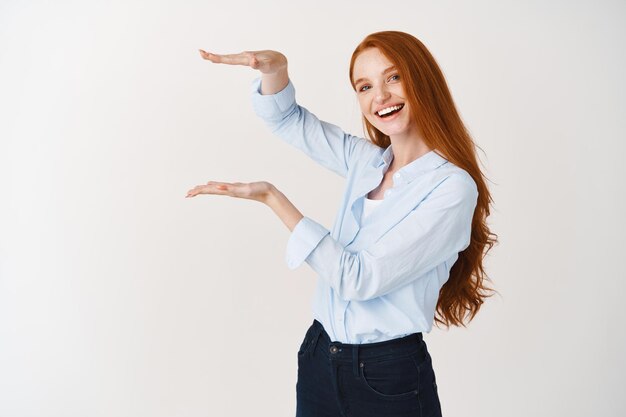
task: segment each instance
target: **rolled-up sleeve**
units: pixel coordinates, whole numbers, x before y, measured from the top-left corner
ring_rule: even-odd
[[[467,248],[470,242],[472,220],[477,201],[478,193],[474,182],[460,177],[448,177],[431,192],[422,202],[397,224],[376,241],[363,250],[356,252],[349,252],[321,226],[309,219],[294,229],[288,250],[288,263],[292,262],[290,267],[297,267],[303,259],[333,288],[340,298],[347,300],[366,300],[379,297],[418,279],[451,257]]]
[[[300,266],[319,243],[329,232],[326,228],[308,217],[303,217],[294,228],[287,242],[286,257],[286,263],[290,269],[295,269]]]
[[[260,93],[261,83],[261,79],[258,78],[253,81],[251,91],[253,108],[256,114],[263,119],[268,121],[277,120],[281,120],[286,112],[295,104],[295,89],[290,79],[285,88],[275,94],[263,95]]]

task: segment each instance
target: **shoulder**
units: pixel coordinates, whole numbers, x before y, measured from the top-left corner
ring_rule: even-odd
[[[468,172],[448,161],[437,169],[437,188],[439,192],[449,195],[454,195],[461,198],[475,201],[478,195],[478,189],[476,183],[472,177]]]

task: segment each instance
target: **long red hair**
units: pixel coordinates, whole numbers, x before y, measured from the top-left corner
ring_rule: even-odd
[[[492,296],[495,291],[486,286],[485,280],[489,281],[483,266],[483,258],[497,241],[497,235],[491,232],[486,221],[490,213],[490,206],[493,202],[484,176],[479,167],[476,151],[477,147],[457,111],[444,76],[434,58],[421,41],[409,34],[397,31],[385,31],[370,34],[360,43],[352,54],[349,73],[351,84],[355,90],[353,71],[355,60],[362,51],[368,48],[376,48],[396,66],[402,82],[412,114],[427,146],[455,165],[467,171],[476,183],[479,195],[473,217],[470,244],[461,254],[451,269],[449,278],[440,291],[436,309],[435,322],[446,326],[463,326],[474,318],[486,298]],[[374,144],[386,149],[391,143],[389,137],[377,129],[363,117],[366,133]]]

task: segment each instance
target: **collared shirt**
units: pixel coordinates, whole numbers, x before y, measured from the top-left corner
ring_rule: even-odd
[[[286,260],[289,269],[295,269],[305,261],[318,275],[312,306],[314,318],[322,324],[333,341],[355,344],[379,342],[418,332],[431,332],[440,289],[448,279],[450,270],[461,252],[469,246],[472,220],[478,197],[476,184],[468,173],[445,159],[433,150],[404,166],[393,175],[393,187],[384,192],[384,200],[365,218],[361,220],[365,196],[380,184],[394,157],[392,146],[382,149],[366,139],[348,134],[335,125],[322,121],[295,101],[295,88],[291,82],[280,92],[270,95],[260,95],[261,79],[257,78],[252,85],[252,100],[255,111],[278,137],[299,149],[320,164],[345,178],[346,184],[334,225],[330,230],[306,216],[294,227],[287,243]]]

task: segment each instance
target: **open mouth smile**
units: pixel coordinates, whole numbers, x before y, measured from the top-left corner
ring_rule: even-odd
[[[405,104],[398,104],[400,105],[395,105],[387,107],[376,112],[374,113],[381,119],[388,120],[393,118],[403,109],[404,105]]]

